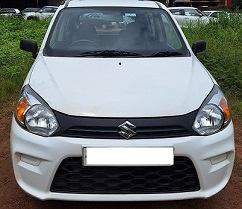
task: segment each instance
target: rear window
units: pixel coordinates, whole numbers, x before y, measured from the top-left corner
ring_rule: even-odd
[[[13,9],[2,9],[1,8],[0,13],[4,14],[11,13],[15,13],[17,12]]]

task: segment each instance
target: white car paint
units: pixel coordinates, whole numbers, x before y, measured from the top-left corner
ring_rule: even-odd
[[[209,23],[209,18],[198,9],[193,7],[169,7],[168,9],[170,10],[174,17],[177,21],[180,26],[182,27],[195,26],[200,23],[202,24],[206,24]]]
[[[0,15],[3,16],[10,16],[19,15],[20,13],[19,9],[13,8],[2,8],[0,11]]]
[[[53,199],[58,200],[93,201],[142,201],[165,200],[178,200],[194,198],[207,198],[221,191],[228,182],[232,171],[235,154],[233,124],[224,107],[226,100],[213,77],[199,61],[193,52],[179,26],[164,5],[151,1],[136,1],[88,0],[78,1],[74,0],[60,6],[51,21],[36,59],[25,80],[20,98],[17,104],[17,108],[12,119],[11,136],[11,153],[14,172],[18,184],[27,193],[41,200]],[[128,190],[125,194],[119,193],[101,193],[97,190],[93,193],[69,192],[55,191],[51,190],[52,182],[61,163],[68,158],[79,159],[85,159],[84,150],[97,147],[99,151],[107,148],[113,152],[121,149],[129,149],[148,150],[142,151],[144,156],[156,148],[169,150],[169,164],[176,164],[176,158],[183,157],[191,161],[198,179],[199,188],[194,191],[156,192],[133,193]],[[61,49],[65,52],[72,49],[69,44],[65,47],[63,42],[57,46],[61,48],[56,55],[46,47],[57,45],[63,36],[59,33],[52,32],[58,14],[65,11],[65,7],[80,9],[84,7],[98,7],[105,6],[109,8],[129,8],[128,16],[134,17],[132,10],[144,8],[151,12],[162,11],[166,16],[164,33],[171,34],[172,27],[177,34],[171,40],[178,36],[183,42],[181,56],[142,56],[94,56],[81,57],[81,52],[68,56],[63,56]],[[143,123],[148,120],[162,120],[167,123],[160,125],[167,127],[170,122],[177,123],[178,117],[183,125],[190,130],[188,135],[180,135],[134,138],[141,134],[138,129],[142,128],[141,124],[132,122],[137,120]],[[98,123],[97,128],[104,126],[106,122],[111,120],[117,137],[75,136],[65,135],[59,131],[78,120],[78,127],[83,120],[89,129],[93,124]],[[197,119],[208,105],[212,113],[208,118],[202,116],[201,124],[222,120],[223,125],[213,133],[201,134],[197,132]],[[72,174],[75,169],[70,172],[66,169],[63,174],[65,179],[74,179],[70,186],[74,184],[76,189],[82,181],[75,182],[76,176],[83,176],[78,171],[86,163],[80,163],[77,167],[77,173]],[[63,125],[50,134],[41,135],[41,130],[49,129],[57,124]],[[34,132],[31,128],[32,123],[39,127],[40,132]],[[30,112],[36,107],[47,108],[33,113]],[[176,181],[177,175],[171,175],[166,178]],[[110,169],[115,162],[104,164]],[[99,34],[103,35],[103,29],[97,28]],[[222,104],[217,104],[221,97],[224,99]],[[113,177],[102,182],[115,178],[115,182],[122,179]],[[89,182],[96,182],[96,179],[88,179]],[[119,151],[118,159],[123,163]],[[148,129],[152,128],[150,124],[146,124]],[[73,23],[71,18],[67,25]],[[69,33],[65,33],[70,41]],[[135,162],[143,163],[135,158]],[[190,182],[190,176],[187,180],[183,182]],[[170,39],[165,40],[171,45]],[[215,105],[218,110],[213,112]],[[28,118],[34,118],[29,123]],[[147,167],[148,173],[153,174]],[[132,156],[136,157],[135,150]],[[60,188],[63,183],[60,179]],[[141,178],[135,176],[134,180]],[[109,36],[108,43],[112,40]],[[65,31],[64,25],[61,30]],[[67,16],[63,21],[68,20]],[[189,119],[182,119],[189,116]],[[182,164],[187,168],[186,163]],[[43,126],[47,124],[47,129]]]
[[[23,14],[23,18],[26,20],[28,20],[36,18],[41,19],[39,20],[44,19],[50,17],[52,17],[56,11],[58,7],[54,6],[47,6],[43,7],[39,10],[36,12],[30,12]]]
[[[162,63],[163,68],[160,68],[160,58],[152,58],[152,69],[148,70],[151,58],[141,59],[110,59],[107,66],[107,60],[100,58],[95,58],[92,63],[89,58],[82,59],[82,71],[79,66],[80,61],[75,58],[64,58],[61,60],[58,58],[41,57],[36,63],[35,69],[32,73],[29,83],[32,88],[39,94],[43,96],[50,107],[54,109],[69,115],[105,117],[149,117],[179,115],[184,115],[200,107],[204,99],[213,87],[213,82],[203,67],[194,57],[182,58],[163,58]],[[68,86],[62,84],[65,79],[72,81]],[[134,67],[135,62],[139,62],[139,67]],[[67,75],[66,70],[70,65],[73,66],[69,69]],[[183,66],[182,70],[177,66]],[[58,68],[54,67],[60,64]],[[122,65],[118,65],[121,61]]]
[[[228,13],[224,11],[210,10],[206,10],[202,12],[208,16],[208,17],[213,18],[218,18],[220,16],[228,16]]]

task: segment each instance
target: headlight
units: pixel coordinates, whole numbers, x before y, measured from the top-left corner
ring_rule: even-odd
[[[25,128],[30,132],[41,136],[49,136],[53,134],[58,128],[59,126],[57,121],[53,113],[46,103],[40,98],[37,97],[39,97],[30,87],[26,86],[23,90],[17,104],[15,113],[17,121]]]
[[[222,92],[218,86],[215,86],[211,93],[210,94],[201,107],[197,115],[193,125],[193,129],[198,133],[201,135],[210,135],[219,131],[227,125],[231,119],[231,115],[229,107],[226,99]]]

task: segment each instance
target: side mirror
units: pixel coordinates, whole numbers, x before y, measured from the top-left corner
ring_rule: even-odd
[[[33,59],[34,58],[38,57],[37,56],[38,50],[37,42],[30,40],[22,39],[20,42],[20,49],[28,52],[32,52]]]
[[[194,42],[192,46],[192,50],[195,55],[200,52],[202,52],[206,50],[206,42],[204,40],[201,40]]]

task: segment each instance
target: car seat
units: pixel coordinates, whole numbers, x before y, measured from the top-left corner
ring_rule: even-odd
[[[98,38],[97,33],[95,27],[91,24],[85,23],[81,23],[77,31],[77,36],[78,40],[84,40],[91,41],[95,43],[99,42],[98,41]]]
[[[131,23],[127,25],[126,30],[124,30],[120,31],[120,47],[124,50],[146,50],[147,48],[146,38],[146,34],[145,30],[140,23]]]

